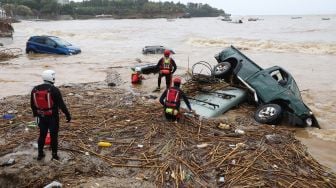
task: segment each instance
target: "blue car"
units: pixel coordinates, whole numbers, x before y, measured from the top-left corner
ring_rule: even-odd
[[[26,44],[26,53],[30,54],[31,53],[47,53],[54,54],[71,55],[81,53],[81,49],[78,47],[74,46],[68,42],[58,37],[52,36],[34,36],[30,37]]]

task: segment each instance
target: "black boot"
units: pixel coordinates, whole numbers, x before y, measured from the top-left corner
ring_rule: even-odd
[[[39,152],[37,159],[38,161],[42,160],[45,156],[44,152],[40,153]]]
[[[58,155],[56,154],[58,153],[53,153],[52,155],[52,159],[59,160],[60,159]]]

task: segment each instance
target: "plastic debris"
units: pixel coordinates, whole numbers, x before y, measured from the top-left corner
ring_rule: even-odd
[[[206,143],[201,144],[197,145],[197,148],[204,148],[208,146],[208,144]]]
[[[14,118],[16,116],[12,114],[4,114],[3,117],[3,119],[8,120],[10,120]]]
[[[51,143],[51,138],[49,130],[45,139],[45,145],[50,145]]]
[[[234,144],[229,144],[229,147],[234,148],[237,146]]]
[[[3,163],[1,166],[9,166],[15,164],[15,159],[14,158],[10,158],[10,159]]]
[[[222,183],[226,181],[225,180],[223,176],[219,177],[219,180],[218,181]]]
[[[31,128],[33,128],[37,127],[37,125],[35,121],[31,121],[33,122],[28,122],[27,126]]]
[[[112,146],[112,144],[108,142],[104,142],[102,141],[98,143],[98,146],[101,147],[108,147]]]
[[[243,135],[245,134],[245,131],[240,129],[236,129],[235,132],[236,134]]]
[[[246,144],[242,143],[238,143],[237,142],[236,147],[246,147]]]
[[[49,184],[43,187],[44,188],[62,188],[62,184],[61,183],[57,181],[54,181]]]
[[[15,159],[11,158],[7,161],[7,163],[5,164],[11,165],[15,163]]]
[[[19,112],[16,110],[10,110],[6,112],[9,114],[17,114]]]
[[[230,129],[232,127],[230,125],[222,123],[221,122],[218,126],[219,129],[226,130]]]
[[[38,149],[38,144],[36,143],[31,144],[33,145],[33,148]]]
[[[136,145],[140,148],[142,148],[144,146],[141,144]]]

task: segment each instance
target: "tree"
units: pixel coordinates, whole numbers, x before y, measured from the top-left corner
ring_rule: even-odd
[[[7,16],[13,17],[15,14],[15,5],[13,4],[6,4],[1,7],[6,11]]]
[[[72,2],[66,5],[61,5],[57,3],[57,0],[0,0],[0,3],[5,4],[12,3],[12,5],[3,6],[9,16],[15,16],[17,10],[19,15],[29,15],[33,14],[39,17],[40,16],[54,17],[60,14],[81,15],[91,15],[93,16],[99,14],[113,14],[121,17],[133,16],[135,15],[145,17],[152,17],[173,16],[182,15],[188,13],[191,17],[210,16],[217,16],[224,13],[224,11],[213,8],[206,4],[198,3],[189,3],[186,5],[162,0],[162,2],[155,2],[147,0],[84,0],[80,2]],[[19,5],[25,6],[19,8]]]
[[[29,16],[33,15],[33,14],[32,10],[28,7],[23,5],[18,5],[16,8],[16,14],[22,16]]]
[[[57,0],[44,0],[45,2],[42,7],[41,6],[40,12],[43,14],[58,15],[60,7],[60,5],[55,1]]]

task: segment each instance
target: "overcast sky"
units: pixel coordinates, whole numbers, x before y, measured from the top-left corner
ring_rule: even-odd
[[[236,15],[282,15],[305,14],[336,14],[336,0],[170,0],[168,1],[180,2],[184,4],[188,2],[206,3],[214,7],[222,9],[226,12]],[[163,2],[166,0],[151,0],[154,1],[159,1]],[[81,0],[74,0],[77,1],[83,1]]]

